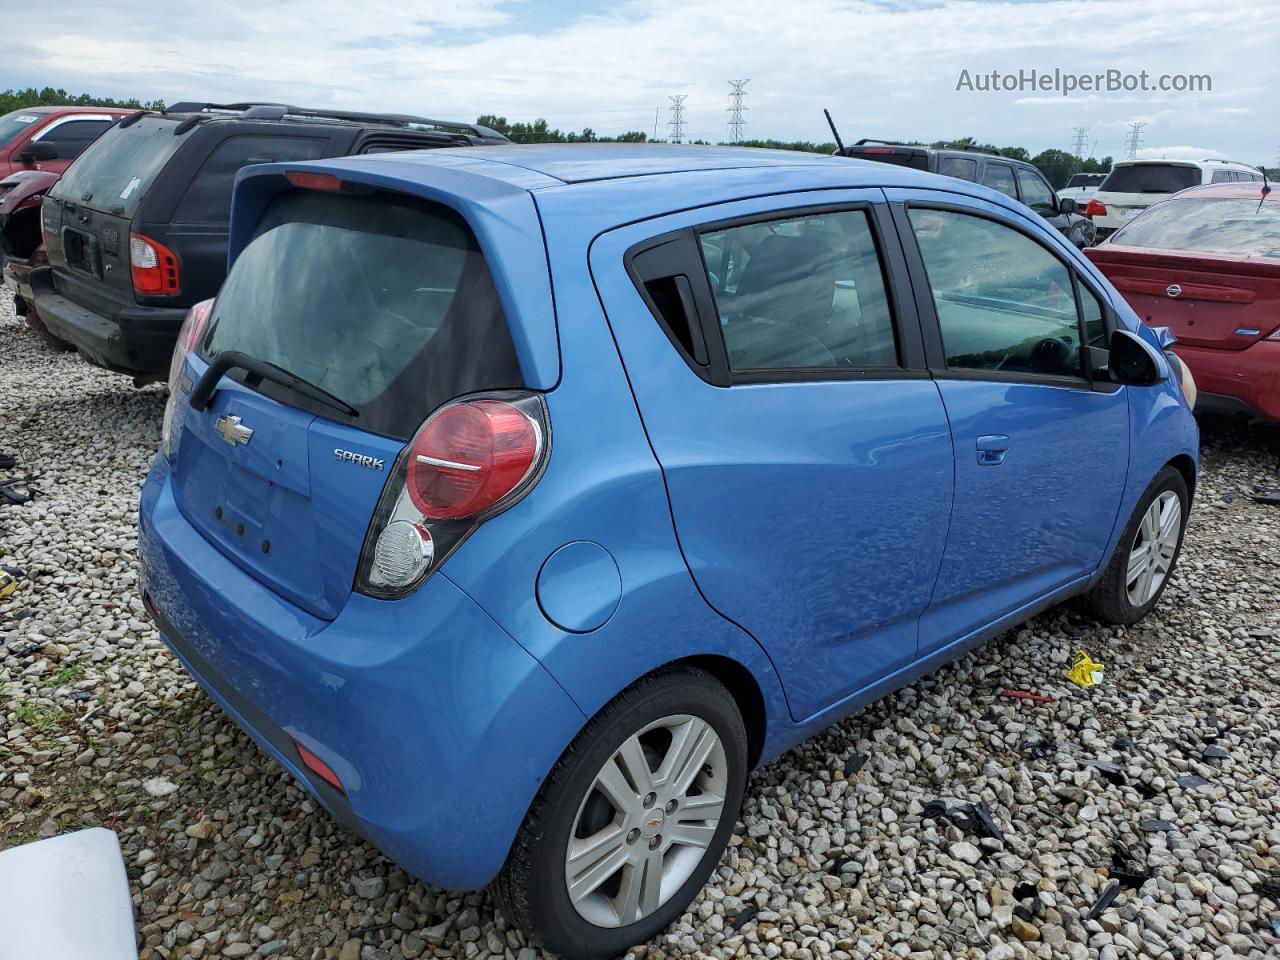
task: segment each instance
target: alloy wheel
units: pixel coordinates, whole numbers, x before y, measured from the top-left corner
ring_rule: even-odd
[[[1180,537],[1182,512],[1181,500],[1174,491],[1166,490],[1151,503],[1143,516],[1130,551],[1125,582],[1129,601],[1134,607],[1143,607],[1156,595],[1170,572]]]
[[[565,854],[565,878],[571,903],[582,918],[599,927],[622,927],[650,915],[674,895],[694,873],[712,841],[724,811],[724,799],[728,782],[728,767],[724,745],[713,727],[698,717],[682,714],[660,718],[626,739],[602,766],[577,811]]]

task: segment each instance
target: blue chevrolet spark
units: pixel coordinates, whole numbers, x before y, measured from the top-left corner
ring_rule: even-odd
[[[424,880],[451,889],[494,888],[505,915],[554,952],[573,958],[607,957],[656,934],[683,912],[717,863],[735,823],[748,772],[833,721],[1055,603],[1077,596],[1105,623],[1134,623],[1156,604],[1176,564],[1197,475],[1193,382],[1092,265],[1028,208],[974,183],[843,158],[738,149],[588,145],[405,153],[250,168],[238,177],[231,222],[231,271],[217,299],[191,311],[173,360],[162,447],[143,490],[140,523],[145,602],[174,652],[223,708],[339,819]]]

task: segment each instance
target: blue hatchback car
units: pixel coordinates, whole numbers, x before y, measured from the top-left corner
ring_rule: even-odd
[[[452,889],[493,886],[507,917],[563,957],[606,957],[653,936],[682,913],[716,864],[734,827],[748,771],[837,719],[1051,605],[1077,595],[1107,623],[1134,623],[1156,604],[1176,563],[1196,480],[1198,445],[1191,380],[1094,267],[1029,209],[980,185],[847,158],[729,148],[585,145],[404,153],[249,168],[238,179],[232,212],[230,273],[217,299],[192,310],[173,360],[162,448],[143,489],[140,523],[145,602],[175,653],[225,710],[341,820],[423,880]]]

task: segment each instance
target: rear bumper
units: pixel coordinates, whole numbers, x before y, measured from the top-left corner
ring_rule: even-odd
[[[166,376],[176,339],[187,311],[183,308],[164,308],[137,306],[126,307],[105,316],[80,306],[55,291],[52,267],[40,267],[30,273],[30,286],[35,305],[50,332],[74,345],[90,362],[110,370],[134,376]]]
[[[20,297],[28,303],[32,302],[33,296],[29,280],[31,269],[30,262],[4,258],[2,275],[4,288],[12,295]]]
[[[181,514],[173,497],[167,464],[158,457],[142,491],[139,530],[143,588],[167,642],[193,675],[237,722],[340,820],[421,879],[448,889],[476,889],[488,883],[500,868],[527,809],[543,779],[586,719],[547,672],[441,572],[413,596],[393,603],[353,594],[335,621],[319,620],[274,594],[205,540]],[[339,775],[344,793],[306,771],[296,750],[300,742]]]
[[[1173,351],[1185,361],[1194,376],[1199,392],[1196,410],[1200,412],[1243,414],[1253,419],[1271,422],[1280,421],[1280,341],[1260,340],[1242,350],[1225,350],[1176,344]]]

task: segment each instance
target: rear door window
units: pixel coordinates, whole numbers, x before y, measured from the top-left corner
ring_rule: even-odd
[[[893,321],[883,270],[868,215],[864,210],[843,210],[754,223],[705,232],[700,237],[732,372],[831,368],[844,370],[895,367],[898,363]]]
[[[1100,192],[1125,193],[1173,193],[1201,183],[1201,169],[1194,166],[1171,164],[1143,163],[1115,167],[1100,186]]]
[[[218,297],[201,350],[207,358],[231,349],[277,366],[336,396],[357,411],[348,417],[326,406],[312,407],[294,393],[265,380],[253,388],[276,399],[373,432],[408,439],[434,409],[450,399],[479,390],[521,387],[523,383],[507,323],[488,267],[471,230],[462,218],[443,206],[382,195],[355,197],[300,190],[281,195],[266,211],[253,238],[238,257]]]
[[[78,161],[71,166],[54,188],[58,196],[102,211],[132,218],[157,174],[185,140],[172,134],[178,122],[172,118],[149,115],[128,126],[111,128],[88,147]]]
[[[176,209],[172,220],[181,223],[228,223],[234,177],[242,167],[258,163],[311,160],[320,157],[326,140],[319,138],[260,136],[233,136],[221,142],[204,161]]]
[[[1017,192],[1014,178],[1013,169],[1009,164],[988,162],[983,175],[983,184],[1017,200]]]
[[[975,182],[977,181],[977,160],[972,158],[954,157],[943,156],[939,161],[939,174]]]
[[[58,151],[58,160],[72,160],[79,156],[88,146],[105,132],[115,118],[104,117],[103,119],[86,119],[70,120],[52,127],[37,136],[35,140],[54,144]]]

